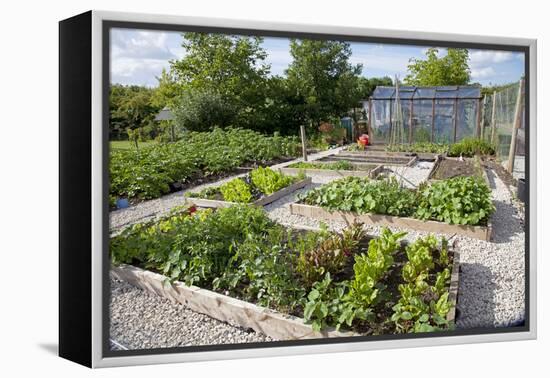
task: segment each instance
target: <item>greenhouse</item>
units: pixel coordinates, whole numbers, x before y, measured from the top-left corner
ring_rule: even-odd
[[[385,143],[410,143],[421,142],[450,143],[459,141],[466,137],[479,136],[480,132],[482,100],[481,88],[477,86],[446,86],[428,87],[406,86],[378,86],[368,100],[363,101],[363,106],[368,114],[370,133],[374,141]]]

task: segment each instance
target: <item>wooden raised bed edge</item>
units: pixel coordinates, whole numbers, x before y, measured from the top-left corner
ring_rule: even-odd
[[[350,224],[356,221],[361,223],[378,226],[389,226],[428,232],[433,232],[451,234],[456,234],[486,241],[490,240],[492,229],[490,219],[487,226],[453,225],[441,222],[429,220],[425,221],[412,218],[386,215],[372,214],[359,214],[351,212],[339,211],[329,212],[321,207],[295,203],[290,203],[290,212],[294,215],[300,215],[320,220],[336,220],[343,221]]]
[[[284,314],[234,298],[194,286],[187,286],[181,282],[177,281],[171,284],[167,283],[167,278],[160,274],[145,270],[129,265],[111,266],[111,273],[115,278],[142,289],[186,306],[192,310],[209,316],[218,320],[247,329],[253,329],[277,340],[291,340],[358,336],[359,334],[351,332],[344,332],[328,329],[318,332],[313,330],[311,325],[305,324],[303,319],[293,316]]]
[[[206,315],[229,324],[262,333],[276,340],[292,340],[359,336],[359,333],[336,331],[333,327],[320,331],[314,331],[310,325],[304,323],[304,319],[285,314],[244,301],[194,286],[188,286],[181,282],[167,283],[167,278],[163,275],[142,269],[134,266],[123,264],[119,266],[111,266],[111,274],[114,278],[123,281],[148,292],[186,306],[192,310]],[[453,260],[448,300],[451,306],[446,318],[450,322],[455,322],[459,283],[459,253],[452,250]],[[317,228],[306,228],[313,230]]]
[[[369,171],[362,171],[358,170],[354,171],[348,170],[331,170],[327,169],[299,168],[291,168],[285,167],[279,168],[279,171],[284,174],[290,175],[294,175],[298,174],[302,172],[307,175],[321,175],[331,177],[346,177],[350,176],[359,177],[367,177],[374,178],[383,170],[383,165],[379,164],[376,167]]]
[[[272,194],[261,198],[249,204],[249,205],[264,206],[277,200],[293,192],[310,184],[311,182],[311,176],[299,181]],[[214,208],[231,207],[229,206],[239,205],[239,203],[226,201],[205,199],[190,197],[186,197],[187,201],[198,207]]]

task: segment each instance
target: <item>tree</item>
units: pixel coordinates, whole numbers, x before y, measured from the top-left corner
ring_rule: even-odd
[[[171,108],[180,91],[181,91],[172,72],[163,68],[160,76],[156,77],[158,84],[152,95],[151,100],[151,104],[156,107],[162,109],[165,107]]]
[[[404,80],[405,84],[409,85],[424,86],[464,85],[470,83],[470,69],[468,64],[469,56],[467,49],[461,49],[449,48],[446,55],[442,57],[437,56],[439,51],[437,48],[429,48],[426,53],[426,59],[421,59],[411,58],[408,67],[408,73]]]
[[[193,131],[207,131],[217,126],[221,127],[225,127],[231,124],[234,119],[236,113],[231,103],[229,103],[218,93],[212,91],[200,89],[186,89],[178,99],[174,103],[172,110],[175,118],[174,122],[177,127]]]
[[[362,65],[352,65],[349,61],[352,52],[349,43],[335,41],[301,40],[291,39],[290,50],[293,60],[286,72],[289,84],[302,99],[301,110],[308,121],[317,126],[324,120],[343,115],[351,108],[355,106],[360,97],[357,88],[357,81],[362,69]]]
[[[383,77],[377,78],[370,78],[360,77],[358,82],[360,95],[360,99],[367,99],[372,95],[374,91],[377,86],[393,86],[393,82],[391,78],[387,76]]]
[[[171,70],[175,80],[183,90],[190,90],[196,100],[203,98],[200,94],[209,93],[218,95],[220,101],[236,110],[236,114],[233,120],[239,126],[255,128],[255,126],[251,119],[255,109],[263,106],[265,102],[265,96],[266,82],[270,67],[265,61],[267,54],[261,46],[262,38],[200,33],[185,33],[182,45],[186,51],[186,55],[180,60],[171,61]]]
[[[160,109],[160,107],[153,105],[151,100],[155,89],[139,86],[128,86],[117,84],[113,84],[110,89],[110,115],[109,130],[111,139],[120,139],[125,138],[127,129],[147,128],[147,132],[151,137],[155,137],[157,130],[155,130],[154,118]]]

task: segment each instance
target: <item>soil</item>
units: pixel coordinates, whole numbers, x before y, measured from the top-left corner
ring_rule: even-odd
[[[469,176],[476,176],[476,171],[474,165],[470,162],[466,161],[462,161],[451,159],[445,159],[441,161],[433,174],[432,178],[437,180],[448,179],[460,176],[468,177]]]
[[[346,156],[332,155],[318,160],[324,162],[335,162],[339,161],[344,160],[350,161],[351,163],[362,164],[381,164],[394,165],[407,164],[411,159],[411,157],[401,157],[379,156]]]
[[[355,171],[370,171],[377,167],[377,165],[375,164],[363,164],[359,165],[354,165],[352,170]],[[312,166],[307,168],[301,168],[304,169],[314,169],[331,170],[327,168],[322,166],[323,163],[319,163],[311,162]],[[293,164],[292,164],[287,167],[290,168],[295,168],[300,169],[300,167],[293,166]],[[353,162],[349,162],[352,163],[353,165]],[[346,161],[348,160],[343,160]]]
[[[485,159],[482,163],[485,167],[489,168],[496,172],[499,178],[508,186],[517,186],[517,180],[500,164],[496,161],[492,159]]]

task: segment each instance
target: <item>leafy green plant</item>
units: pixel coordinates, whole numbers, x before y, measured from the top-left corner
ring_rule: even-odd
[[[350,162],[346,160],[342,160],[340,161],[327,163],[319,162],[300,162],[294,163],[289,165],[289,168],[310,169],[315,169],[338,170],[347,170],[351,171],[356,170],[367,170],[370,168],[374,168],[374,165],[366,168],[360,167],[354,165]]]
[[[220,186],[219,189],[225,201],[241,203],[247,203],[251,202],[253,197],[249,186],[240,178],[236,178]]]
[[[336,210],[357,212],[361,214],[368,213],[385,214],[399,216],[409,216],[414,214],[416,198],[414,191],[401,187],[395,178],[383,180],[371,180],[367,178],[353,177],[349,177],[336,180],[301,195],[297,198],[303,202],[310,205],[317,205],[332,211]]]
[[[285,187],[290,185],[294,180],[294,178],[275,171],[269,168],[260,167],[250,172],[251,180],[254,186],[258,188],[263,194],[269,195]]]
[[[482,155],[495,155],[495,148],[492,144],[485,140],[471,137],[473,138],[465,138],[458,142],[450,146],[448,154],[450,156],[456,157],[459,156],[468,157],[472,157],[479,154]]]
[[[489,218],[495,209],[491,199],[491,190],[482,179],[475,177],[457,177],[441,181],[425,187],[421,190],[418,200],[418,207],[414,217],[425,220],[430,219],[445,222],[451,224],[466,224],[471,225],[486,224]]]
[[[296,271],[300,276],[302,281],[308,288],[324,277],[326,273],[336,274],[340,272],[345,266],[349,257],[355,253],[360,241],[365,235],[362,224],[354,224],[343,230],[342,234],[333,234],[326,232],[307,235],[301,238],[295,245],[299,252],[295,263]]]
[[[446,319],[446,315],[450,310],[451,306],[448,300],[448,293],[447,289],[450,278],[450,270],[446,265],[442,271],[436,274],[434,286],[430,286],[427,280],[435,266],[433,253],[438,249],[438,241],[432,234],[417,240],[406,248],[408,262],[402,267],[402,277],[406,283],[399,285],[400,298],[398,302],[393,308],[393,313],[391,319],[395,324],[397,332],[429,332],[443,329],[451,326]],[[438,264],[448,265],[447,244],[446,240],[442,238]]]
[[[442,154],[448,151],[450,145],[441,143],[419,142],[418,143],[408,144],[391,144],[386,147],[386,151],[395,152],[400,152],[423,153],[433,153]]]
[[[143,199],[157,198],[170,191],[170,184],[178,182],[188,182],[197,177],[204,177],[229,172],[246,163],[264,164],[278,158],[288,156],[297,156],[299,152],[299,140],[295,137],[285,137],[278,135],[266,136],[251,130],[229,128],[224,130],[216,129],[210,132],[187,132],[184,140],[173,143],[157,144],[137,149],[119,150],[111,150],[110,155],[110,194],[115,197],[123,197]]]

